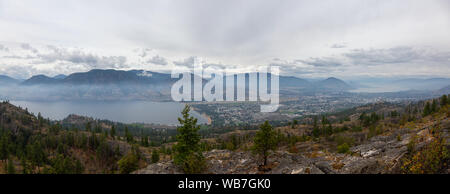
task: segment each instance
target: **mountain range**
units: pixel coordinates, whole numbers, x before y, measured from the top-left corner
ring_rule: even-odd
[[[43,75],[37,75],[30,78],[20,84],[27,85],[56,84],[88,85],[97,85],[120,84],[153,84],[170,83],[174,81],[171,78],[170,74],[166,74],[154,72],[145,71],[141,70],[135,70],[127,71],[107,69],[103,70],[99,69],[95,69],[87,72],[74,73],[67,76],[63,75],[59,75],[54,77],[50,77]]]
[[[34,76],[20,83],[24,85],[60,84],[85,85],[98,85],[121,84],[128,84],[135,85],[146,84],[155,85],[171,83],[175,82],[178,79],[172,79],[170,74],[159,73],[150,71],[136,70],[132,70],[128,71],[107,69],[103,70],[99,69],[95,69],[87,72],[74,73],[67,76],[61,75],[53,77],[42,75]],[[312,82],[299,78],[291,76],[279,76],[280,88],[315,88],[323,90],[340,90],[344,91],[353,88],[342,80],[332,77],[316,82]],[[245,78],[248,79],[248,73]],[[270,78],[270,73],[268,77]]]
[[[62,74],[52,77],[44,75],[35,75],[28,79],[24,80],[15,79],[4,75],[0,75],[0,97],[17,99],[21,99],[56,100],[114,100],[121,99],[171,101],[170,91],[172,84],[179,80],[171,78],[171,74],[140,70],[128,70],[130,71],[107,69],[94,69],[87,72],[81,72],[73,73],[67,76]],[[350,85],[344,81],[334,77],[313,81],[291,76],[279,76],[280,95],[291,96],[295,96],[320,92],[346,92],[365,85],[352,81]],[[450,85],[450,79],[442,78],[437,78],[426,80],[416,79],[389,81],[385,83],[380,87],[385,87],[384,85],[395,85],[406,90],[421,90],[429,88],[438,88],[432,91],[436,91],[446,86]],[[246,81],[245,87],[248,88],[249,73],[245,73]],[[209,80],[203,78],[203,85]],[[236,82],[234,88],[239,87]],[[269,78],[273,75],[269,74]]]

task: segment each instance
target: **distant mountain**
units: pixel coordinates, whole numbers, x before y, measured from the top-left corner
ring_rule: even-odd
[[[63,75],[52,77],[41,75],[34,76],[22,83],[22,85],[45,85],[45,87],[37,87],[34,91],[28,90],[19,93],[21,98],[30,98],[28,97],[43,99],[62,99],[71,100],[75,99],[102,100],[129,99],[136,99],[143,100],[147,99],[158,100],[170,100],[171,85],[179,79],[172,79],[170,74],[160,73],[141,70],[132,70],[128,71],[108,69],[96,69],[86,72],[73,73],[63,78]],[[345,91],[353,88],[343,81],[336,78],[330,78],[313,83],[300,78],[289,76],[279,76],[280,94],[294,96],[300,93],[311,92]],[[246,93],[248,92],[249,80],[250,75],[255,73],[246,73],[244,77],[246,79],[245,83]],[[203,79],[203,86],[209,80]],[[235,82],[235,87],[243,87]],[[269,80],[273,74],[268,74]],[[267,87],[271,87],[270,80]]]
[[[0,84],[13,84],[18,83],[21,81],[16,79],[15,79],[5,75],[0,75]]]
[[[170,74],[166,74],[147,71],[140,70],[136,70],[126,71],[109,69],[103,70],[99,69],[95,69],[87,72],[74,73],[67,76],[63,75],[59,75],[52,78],[44,75],[38,75],[31,78],[23,82],[24,85],[51,84],[62,84],[85,85],[126,84],[151,84],[155,85],[164,83],[166,84],[175,81],[171,79]]]
[[[26,80],[23,82],[21,83],[24,85],[34,85],[49,84],[53,84],[58,83],[58,80],[44,75],[38,75],[31,77],[32,78]]]
[[[444,94],[450,94],[450,85],[447,86],[442,88],[437,91],[437,93],[441,95]]]
[[[63,79],[67,77],[67,76],[63,74],[60,74],[53,77],[55,79]]]
[[[406,89],[421,90],[438,90],[449,85],[450,85],[450,79],[446,78],[435,78],[427,79],[412,78],[408,79],[403,79],[394,81],[389,85],[395,85],[393,86],[401,87]]]
[[[159,73],[155,72],[139,70],[134,70],[126,71],[109,69],[103,70],[99,69],[95,69],[87,72],[74,73],[67,76],[63,75],[59,75],[52,78],[42,75],[34,76],[22,83],[26,85],[41,84],[63,84],[86,85],[94,85],[117,84],[127,84],[138,85],[142,84],[159,85],[164,84],[162,85],[170,84],[176,81],[178,79],[172,79],[170,74]],[[310,87],[311,83],[306,80],[300,78],[289,76],[279,76],[280,88],[303,88]],[[246,79],[248,79],[248,74],[246,74]],[[267,75],[270,79],[271,74]]]
[[[297,87],[304,88],[312,86],[310,85],[312,84],[308,81],[304,79],[299,78],[291,76],[280,76],[279,79],[280,88],[289,87]]]
[[[350,85],[343,81],[339,79],[332,77],[331,77],[324,80],[314,83],[313,86],[315,90],[319,90],[336,91],[346,91],[352,89],[352,88]]]
[[[139,76],[134,72],[129,71],[113,70],[111,69],[107,70],[103,70],[95,69],[88,72],[74,73],[70,75],[63,79],[63,83],[77,84],[98,85],[104,84],[123,83],[131,83],[136,84],[141,80]]]

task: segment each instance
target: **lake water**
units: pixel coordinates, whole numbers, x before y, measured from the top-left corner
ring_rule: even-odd
[[[137,101],[100,102],[80,102],[62,101],[52,102],[30,101],[11,101],[12,104],[24,108],[28,108],[29,112],[33,112],[36,116],[40,112],[43,117],[55,120],[62,120],[70,114],[74,114],[91,117],[99,119],[105,119],[125,123],[149,123],[171,125],[175,125],[179,124],[178,117],[181,117],[181,111],[184,107],[184,104],[176,102],[159,102]],[[191,110],[190,114],[198,119],[198,124],[208,123],[208,119],[196,112]]]

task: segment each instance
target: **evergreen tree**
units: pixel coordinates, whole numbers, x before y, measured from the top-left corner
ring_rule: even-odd
[[[317,116],[315,116],[313,120],[313,130],[312,132],[314,137],[319,137],[320,133],[320,131],[318,125]]]
[[[32,166],[35,167],[37,166],[38,168],[44,164],[46,157],[45,153],[40,143],[38,142],[34,142],[36,143],[30,144],[27,148],[28,156],[30,161],[31,161]]]
[[[149,139],[147,135],[145,135],[144,138],[144,146],[147,147],[149,146]]]
[[[328,122],[327,118],[324,116],[322,116],[322,135],[326,135],[326,125]]]
[[[434,113],[438,111],[437,103],[436,99],[433,99],[432,102],[431,109],[431,113]]]
[[[75,169],[75,174],[82,174],[84,171],[84,167],[82,163],[80,162],[82,161],[76,160]]]
[[[95,127],[95,133],[102,133],[102,127],[101,129],[100,125],[96,124]]]
[[[260,130],[255,134],[253,150],[257,153],[261,155],[263,157],[264,161],[263,165],[266,166],[267,164],[267,158],[269,155],[269,151],[275,149],[277,144],[276,137],[276,133],[273,129],[273,128],[269,123],[267,120],[265,123],[260,126]]]
[[[112,125],[110,133],[110,136],[113,138],[111,139],[115,139],[116,132],[115,127],[116,126]]]
[[[292,123],[292,127],[290,127],[294,129],[297,124],[298,126],[298,122],[295,118]]]
[[[26,158],[22,158],[21,160],[22,172],[24,174],[28,174],[32,171],[29,169],[29,167],[25,159]]]
[[[429,102],[426,102],[426,104],[423,111],[423,116],[429,116],[427,115],[431,114],[431,106]]]
[[[448,100],[447,95],[443,95],[441,98],[441,107],[445,106],[446,104],[447,106]]]
[[[119,169],[119,173],[124,174],[128,174],[138,169],[139,160],[137,156],[134,153],[130,152],[121,159],[118,162]]]
[[[327,135],[331,135],[333,133],[333,129],[331,123],[328,123],[328,128],[327,126],[326,133]]]
[[[86,124],[85,130],[86,128],[86,131],[90,132],[91,130],[91,124],[92,123],[88,122]]]
[[[151,157],[152,163],[157,163],[158,162],[160,158],[158,150],[155,149],[152,153]]]
[[[197,119],[189,115],[190,107],[189,105],[186,105],[182,112],[182,118],[178,118],[181,126],[177,128],[178,135],[176,136],[177,142],[174,146],[175,153],[174,158],[174,163],[183,169],[185,173],[198,173],[204,170],[205,164],[204,158],[201,152],[200,145],[200,136],[198,132],[200,128],[197,124]]]
[[[133,136],[132,135],[129,131],[127,125],[125,128],[125,133],[126,141],[129,143],[134,142]]]
[[[14,164],[12,159],[10,158],[8,159],[7,168],[7,174],[14,174],[16,173]]]
[[[8,151],[8,138],[6,134],[4,132],[0,138],[0,160],[5,161],[8,157],[9,152]]]

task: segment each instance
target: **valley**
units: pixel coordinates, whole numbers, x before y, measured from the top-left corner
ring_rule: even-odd
[[[327,174],[342,173],[346,174],[375,173],[448,173],[448,160],[450,117],[449,107],[446,96],[436,99],[397,103],[381,102],[371,103],[335,112],[306,116],[283,123],[274,123],[274,137],[276,141],[276,148],[270,152],[267,165],[261,166],[261,157],[253,152],[255,136],[258,132],[259,125],[216,127],[199,126],[200,141],[199,147],[205,159],[205,168],[202,173],[226,174],[230,173],[249,174],[259,173],[292,174],[302,173],[307,174]],[[74,115],[58,121],[45,119],[41,114],[36,116],[5,101],[1,103],[0,112],[1,135],[0,148],[2,158],[0,166],[4,173],[142,173],[158,174],[183,173],[183,170],[173,163],[177,142],[177,127],[170,127],[159,125],[129,124]],[[423,169],[418,166],[428,162],[437,162],[438,166]],[[425,154],[427,158],[417,158],[416,154]]]

